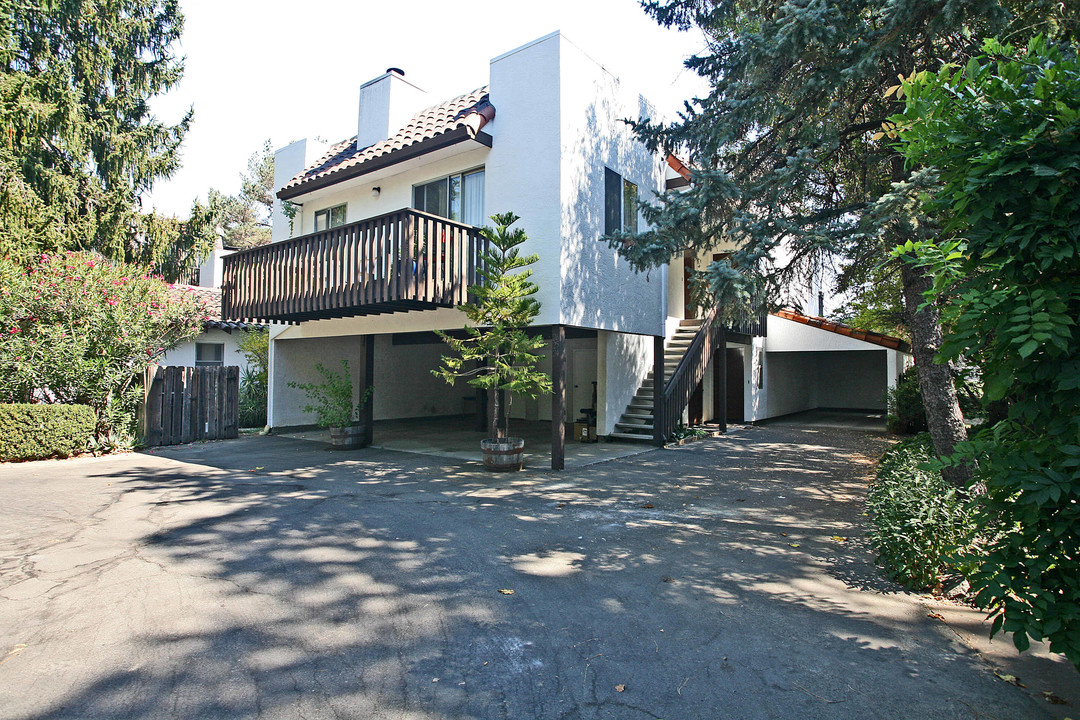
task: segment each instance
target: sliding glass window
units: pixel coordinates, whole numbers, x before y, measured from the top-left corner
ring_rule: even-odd
[[[475,226],[483,225],[485,220],[484,211],[484,169],[453,175],[426,183],[414,186],[414,208],[423,211]]]

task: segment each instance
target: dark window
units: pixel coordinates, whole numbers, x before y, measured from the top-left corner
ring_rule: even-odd
[[[196,343],[196,367],[213,366],[223,366],[224,344],[220,343]]]
[[[605,167],[605,198],[604,235],[610,235],[619,231],[635,234],[638,230],[638,188],[636,184],[624,179],[617,173]]]
[[[610,235],[620,230],[622,226],[622,179],[620,175],[605,167],[605,218],[604,231],[605,235]]]

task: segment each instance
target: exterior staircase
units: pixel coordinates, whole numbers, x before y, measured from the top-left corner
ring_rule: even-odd
[[[611,433],[610,438],[634,442],[652,443],[654,431],[653,420],[653,392],[654,374],[651,370],[644,380],[622,416],[615,426],[615,432]],[[681,320],[677,331],[666,343],[664,353],[664,383],[667,383],[694,340],[704,321],[700,319]]]

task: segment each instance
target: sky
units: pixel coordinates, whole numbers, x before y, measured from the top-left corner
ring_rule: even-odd
[[[404,70],[409,81],[428,92],[433,104],[487,84],[489,59],[557,30],[651,101],[662,112],[673,115],[686,99],[706,92],[702,80],[682,66],[682,61],[704,47],[700,33],[662,29],[632,0],[568,0],[461,2],[422,0],[291,0],[180,0],[186,23],[177,53],[185,58],[185,75],[179,86],[151,103],[157,118],[174,123],[192,106],[195,119],[182,147],[182,168],[171,178],[157,182],[147,204],[163,213],[186,217],[194,199],[205,199],[209,188],[235,195],[248,159],[268,139],[275,149],[305,137],[333,142],[355,135],[360,85],[394,66]]]

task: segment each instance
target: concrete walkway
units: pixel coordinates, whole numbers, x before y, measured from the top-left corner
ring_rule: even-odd
[[[833,430],[740,427],[728,436],[558,474],[489,475],[441,458],[373,449],[332,453],[300,439],[252,437],[127,456],[0,466],[0,718],[397,718],[415,720],[482,718],[1051,718],[1059,709],[994,676],[989,665],[919,601],[878,578],[862,539],[861,497],[870,457],[882,450],[881,438]]]

